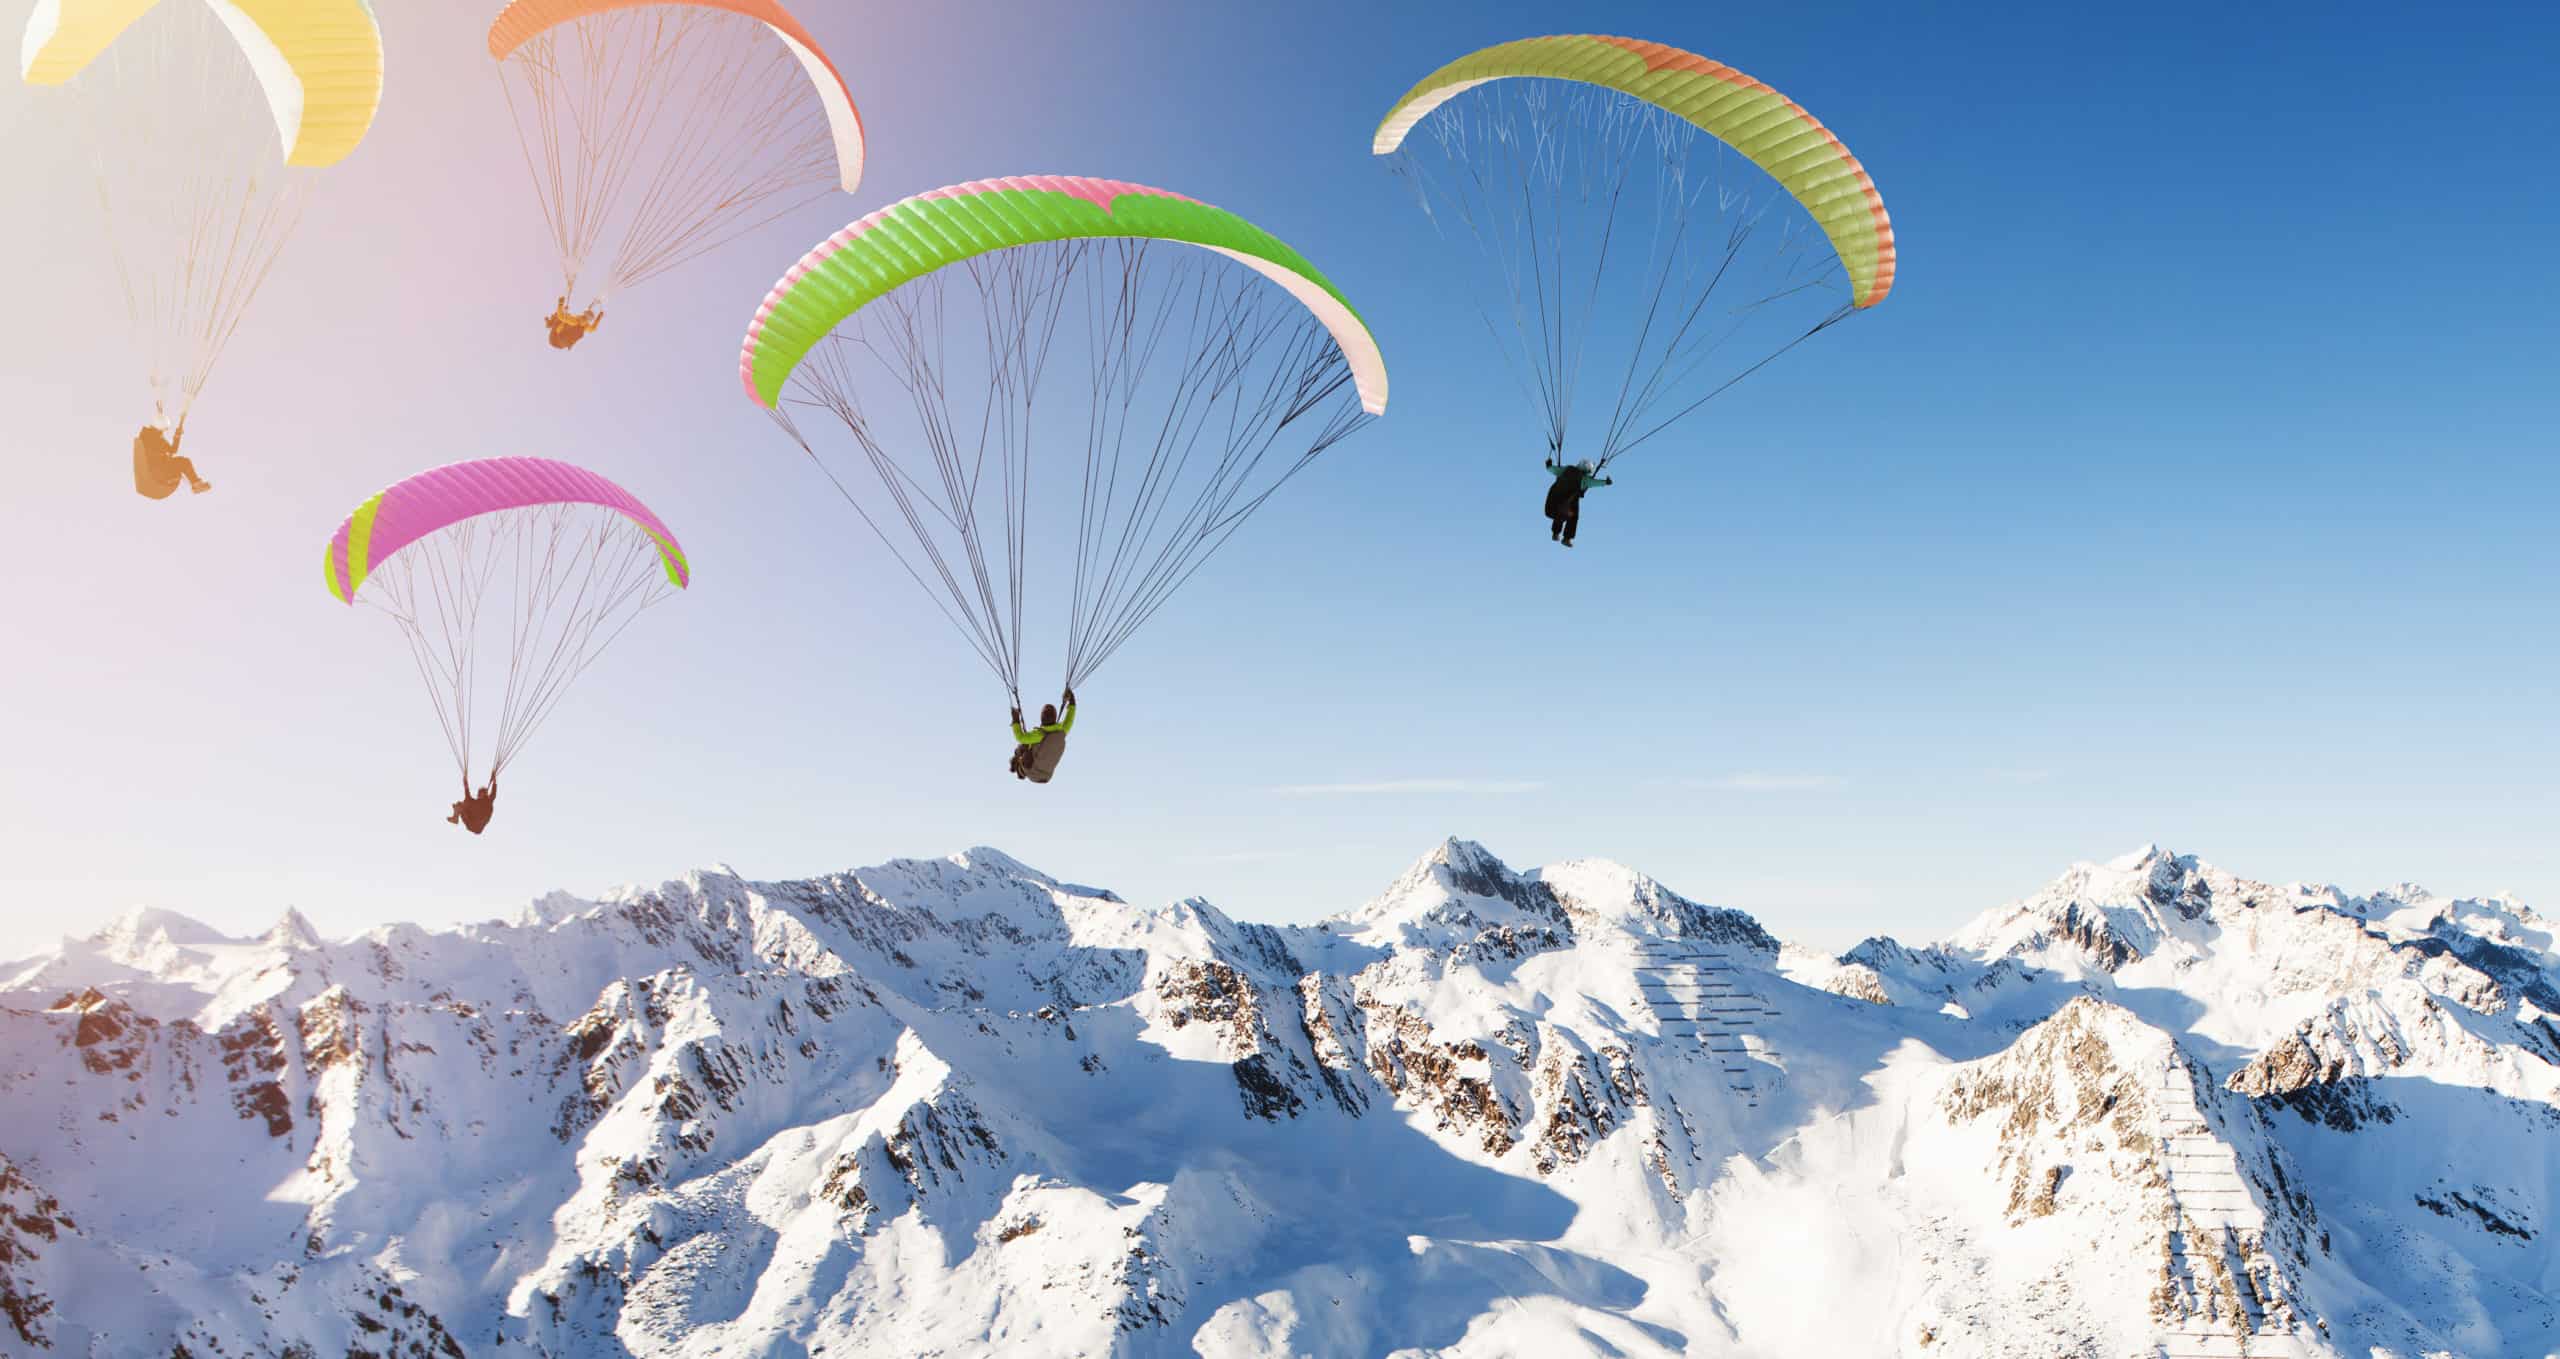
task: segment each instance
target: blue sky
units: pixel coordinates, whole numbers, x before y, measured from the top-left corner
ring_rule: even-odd
[[[778,878],[984,844],[1144,901],[1198,893],[1247,918],[1299,920],[1356,903],[1444,834],[1476,837],[1516,864],[1605,855],[1815,943],[1935,934],[2065,866],[2155,839],[2254,875],[2560,899],[2560,792],[2554,792],[2555,369],[2553,16],[2508,8],[2251,13],[2208,6],[1976,19],[1908,7],[1031,5],[965,0],[888,20],[816,0],[802,8],[863,102],[874,156],[861,194],[818,206],[633,294],[574,356],[539,346],[547,256],[475,18],[386,11],[390,85],[373,137],[329,178],[197,413],[189,439],[220,491],[153,505],[125,488],[140,383],[110,361],[121,333],[82,178],[22,85],[0,89],[0,169],[29,204],[0,225],[0,443],[14,477],[0,521],[23,569],[1,610],[0,956],[22,954],[141,902],[255,929],[292,904],[330,930],[498,913],[555,886],[587,892],[716,861]],[[1172,187],[1258,219],[1326,269],[1380,333],[1396,385],[1390,414],[1295,483],[1094,681],[1060,781],[1038,790],[1002,777],[1002,695],[922,596],[735,388],[735,344],[762,291],[807,245],[864,210],[940,183],[1023,171],[1097,174]],[[1574,28],[1686,45],[1764,78],[1814,110],[1860,154],[1893,211],[1903,266],[1889,302],[1765,371],[1621,466],[1568,559],[1539,533],[1539,428],[1405,191],[1365,153],[1378,114],[1431,67],[1491,41]],[[684,536],[697,585],[627,633],[513,770],[497,826],[477,841],[442,823],[450,767],[394,631],[319,590],[316,548],[356,500],[421,466],[502,452],[567,457],[630,485]]]

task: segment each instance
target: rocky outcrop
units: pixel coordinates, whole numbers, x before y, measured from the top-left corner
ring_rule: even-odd
[[[1396,1102],[1420,1108],[1432,1118],[1434,1131],[1466,1139],[1491,1156],[1505,1155],[1517,1143],[1521,1118],[1493,1085],[1486,1048],[1474,1040],[1440,1042],[1428,1021],[1413,1012],[1363,995],[1358,1002],[1366,1018],[1367,1069]]]
[[[1877,1005],[1891,1005],[1892,1001],[1885,988],[1882,976],[1873,967],[1859,963],[1846,963],[1836,968],[1824,981],[1823,989],[1835,994]]]
[[[73,1017],[69,1040],[87,1071],[99,1075],[119,1075],[131,1081],[140,1079],[152,1033],[159,1021],[138,1015],[129,1004],[107,997],[92,987],[75,994],[65,994],[50,1007],[50,1012]]]
[[[1186,960],[1166,966],[1156,977],[1155,997],[1167,1024],[1178,1031],[1194,1024],[1205,1025],[1215,1034],[1236,1082],[1243,1109],[1249,1117],[1270,1120],[1297,1117],[1306,1106],[1299,1088],[1317,1079],[1293,1046],[1281,1042],[1266,1024],[1263,997],[1249,976],[1225,962]]]
[[[1531,1083],[1538,1118],[1530,1142],[1531,1163],[1541,1176],[1581,1161],[1599,1141],[1626,1126],[1633,1112],[1648,1102],[1644,1079],[1629,1048],[1613,1044],[1594,1052],[1581,1052],[1561,1041],[1548,1041]]]
[[[2157,1258],[2150,1303],[2154,1322],[2171,1333],[2248,1335],[2292,1328],[2299,1314],[2306,1235],[2296,1215],[2303,1204],[2246,1106],[2228,1117],[2213,1106],[2213,1090],[2167,1036],[2113,1005],[2085,997],[2073,1000],[1996,1057],[1969,1066],[1948,1083],[1940,1106],[1951,1122],[1998,1119],[1997,1160],[2011,1223],[2023,1224],[2073,1210],[2071,1199],[2085,1192],[2139,1205],[2105,1214],[2106,1250]]]
[[[20,1344],[39,1349],[50,1346],[48,1320],[54,1304],[36,1278],[36,1268],[50,1245],[78,1227],[53,1197],[32,1184],[5,1155],[0,1155],[0,1315]]]
[[[2147,1082],[2131,1070],[2120,1045],[2148,1032],[2130,1015],[2097,1000],[2082,997],[2026,1033],[2000,1057],[1965,1068],[1948,1085],[1939,1106],[1950,1122],[1968,1122],[1988,1117],[1999,1118],[1999,1174],[2006,1187],[2007,1210],[2013,1222],[2053,1212],[2055,1192],[2078,1158],[2117,1184],[2145,1189],[2164,1222],[2167,1216],[2166,1184],[2157,1137],[2159,1114]],[[2160,1055],[2143,1054],[2156,1067]]]
[[[962,1091],[946,1087],[907,1106],[887,1128],[870,1133],[835,1159],[817,1190],[819,1198],[854,1216],[860,1230],[866,1230],[973,1178],[985,1179],[1008,1158],[1005,1147],[976,1104]]]
[[[262,1121],[271,1137],[284,1138],[293,1132],[292,1103],[284,1084],[294,1056],[270,1006],[263,1004],[245,1012],[216,1036],[226,1078],[231,1088],[231,1104],[241,1118]]]
[[[2432,995],[2405,987],[2395,1003],[2375,993],[2337,999],[2248,1061],[2227,1082],[2231,1090],[2340,1132],[2397,1119],[2397,1109],[2380,1091],[2379,1081],[2426,1057],[2431,1064],[2454,1063],[2484,1068],[2498,1059],[2456,1024]]]
[[[1355,1117],[1368,1111],[1370,1096],[1360,1053],[1368,1046],[1361,1011],[1345,994],[1348,988],[1317,973],[1309,973],[1298,982],[1301,1026],[1318,1074],[1336,1105]]]

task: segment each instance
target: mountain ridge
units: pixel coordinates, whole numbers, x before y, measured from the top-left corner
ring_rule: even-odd
[[[2155,846],[2067,872],[1933,945],[1874,938],[1837,957],[1787,946],[1748,913],[1699,903],[1628,867],[1589,859],[1517,871],[1475,842],[1449,839],[1368,901],[1304,926],[1242,923],[1197,897],[1148,908],[1043,874],[992,848],[770,883],[721,867],[437,930],[393,924],[326,941],[296,912],[250,939],[149,910],[0,971],[0,1092],[21,1115],[0,1138],[0,1341],[62,1353],[143,1336],[156,1353],[955,1353],[1622,1352],[1997,1354],[2045,1344],[2099,1355],[2247,1341],[2255,1354],[2510,1353],[2560,1340],[2559,1283],[2539,1264],[2560,1181],[2560,1047],[2550,930],[2521,902],[2257,883]],[[216,1176],[178,1173],[162,1152],[173,1137]],[[1872,1306],[1825,1307],[1823,1289],[1855,1286]]]

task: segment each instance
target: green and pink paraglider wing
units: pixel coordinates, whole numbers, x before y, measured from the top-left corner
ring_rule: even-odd
[[[689,567],[679,545],[659,517],[621,487],[592,471],[545,458],[509,457],[449,464],[407,478],[364,502],[343,522],[328,545],[325,561],[326,583],[333,596],[351,605],[373,569],[419,539],[467,519],[504,510],[554,504],[591,504],[617,512],[652,538],[671,584],[681,588],[689,584]]]
[[[1768,85],[1709,58],[1658,43],[1600,35],[1559,35],[1506,42],[1462,57],[1424,78],[1392,107],[1373,138],[1374,154],[1393,154],[1417,125],[1442,105],[1480,84],[1512,78],[1545,78],[1583,83],[1620,91],[1678,116],[1742,153],[1783,186],[1822,227],[1852,280],[1852,306],[1865,309],[1883,300],[1893,285],[1897,257],[1890,219],[1869,175],[1840,139],[1805,110]]]
[[[1335,285],[1288,245],[1233,213],[1160,189],[1123,182],[1070,176],[1026,176],[968,182],[917,195],[863,217],[814,248],[776,284],[752,320],[741,351],[741,378],[751,398],[771,408],[800,360],[843,320],[878,297],[946,265],[1008,248],[1078,238],[1144,238],[1192,245],[1226,255],[1283,287],[1327,328],[1347,362],[1365,410],[1382,414],[1388,394],[1382,351],[1368,328]]]

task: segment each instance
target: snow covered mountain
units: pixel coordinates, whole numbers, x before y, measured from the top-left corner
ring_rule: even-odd
[[[2070,873],[1930,947],[1874,938],[1836,959],[1783,945],[1757,922],[1601,861],[1516,872],[1473,843],[1448,841],[1368,904],[1306,928],[1243,924],[1198,899],[1146,909],[987,850],[778,884],[712,871],[590,902],[555,893],[514,918],[437,932],[396,925],[330,943],[296,913],[249,939],[148,909],[0,975],[0,1353],[117,1356],[1280,1355],[2521,1356],[2560,1348],[2560,965],[2552,925],[2517,902],[2255,883],[2155,848]]]

